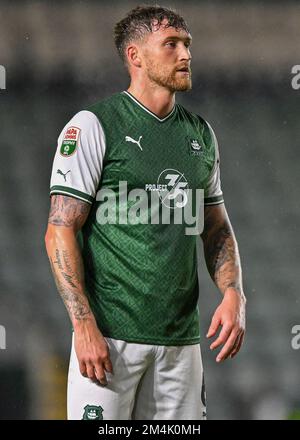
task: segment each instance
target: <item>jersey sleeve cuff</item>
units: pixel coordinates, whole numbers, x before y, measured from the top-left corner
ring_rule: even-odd
[[[223,193],[221,195],[209,197],[205,197],[204,200],[204,205],[214,205],[222,203],[224,203]]]
[[[57,194],[68,195],[78,199],[82,200],[91,204],[93,203],[94,199],[92,196],[81,191],[68,187],[59,185],[55,185],[50,188],[50,195]]]

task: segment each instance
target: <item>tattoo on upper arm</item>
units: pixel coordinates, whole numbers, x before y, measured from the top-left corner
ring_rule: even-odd
[[[72,197],[58,194],[60,195],[51,195],[51,204],[49,216],[49,223],[59,226],[65,226],[69,227],[74,225],[76,223],[81,227],[84,223],[87,217],[90,210],[91,205],[88,203]]]

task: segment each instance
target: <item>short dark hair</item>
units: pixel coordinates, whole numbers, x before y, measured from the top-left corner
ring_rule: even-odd
[[[127,13],[125,17],[115,25],[114,32],[114,39],[115,45],[120,56],[125,64],[127,61],[125,53],[125,49],[129,42],[139,39],[142,39],[147,33],[151,33],[153,30],[153,24],[160,26],[164,19],[168,20],[166,27],[173,27],[177,29],[182,29],[189,33],[189,30],[186,21],[174,10],[157,5],[153,6],[138,6]]]

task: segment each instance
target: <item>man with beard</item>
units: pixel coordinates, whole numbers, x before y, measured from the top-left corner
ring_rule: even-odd
[[[217,357],[218,362],[234,356],[242,345],[245,328],[245,301],[238,248],[225,207],[221,188],[217,140],[211,127],[205,120],[175,102],[175,92],[191,90],[191,35],[184,19],[172,10],[156,6],[134,8],[115,27],[115,41],[117,49],[129,73],[131,81],[127,90],[116,94],[76,114],[65,127],[60,135],[51,178],[51,205],[46,240],[47,251],[57,286],[68,310],[74,331],[68,379],[68,419],[138,419],[193,420],[206,418],[205,390],[200,347],[196,245],[197,234],[186,234],[186,223],[174,221],[179,209],[184,208],[195,190],[202,189],[204,193],[204,228],[201,234],[208,271],[222,295],[222,300],[213,317],[207,336],[212,337],[222,328],[211,349],[224,345]],[[128,213],[133,207],[133,195],[138,190],[143,191],[150,202],[156,197],[159,202],[154,221],[149,222],[151,203],[147,204],[140,221],[125,221],[115,214]],[[169,222],[159,216],[163,211],[169,215]],[[120,183],[126,183],[125,198]],[[109,216],[102,215],[104,205]]]

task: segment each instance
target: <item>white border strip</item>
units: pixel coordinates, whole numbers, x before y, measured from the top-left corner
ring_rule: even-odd
[[[50,193],[50,195],[55,194],[65,194],[81,200],[86,202],[90,204],[92,204],[93,203],[88,200],[73,193],[61,190],[52,190]]]

